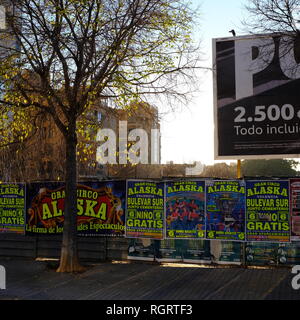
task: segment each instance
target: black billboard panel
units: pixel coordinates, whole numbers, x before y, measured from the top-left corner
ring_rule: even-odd
[[[300,78],[300,64],[298,65],[299,58],[295,49],[297,45],[291,37],[273,35],[257,36],[249,36],[217,39],[213,39],[214,57],[214,91],[215,123],[215,159],[222,159],[243,158],[241,159],[254,158],[297,157],[300,152],[300,94],[299,90]]]

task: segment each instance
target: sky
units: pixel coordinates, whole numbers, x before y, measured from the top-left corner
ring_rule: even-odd
[[[172,160],[175,163],[192,163],[195,161],[200,161],[204,164],[214,164],[214,131],[213,108],[213,84],[211,71],[202,72],[199,75],[199,91],[193,100],[184,109],[172,114],[164,115],[161,120],[161,162],[165,163]],[[200,5],[200,25],[197,27],[198,31],[194,35],[195,40],[201,40],[201,45],[203,54],[203,66],[212,67],[212,38],[231,37],[229,30],[235,29],[237,35],[242,35],[238,32],[242,29],[241,19],[247,14],[244,8],[247,0],[193,0],[193,5],[196,6]]]

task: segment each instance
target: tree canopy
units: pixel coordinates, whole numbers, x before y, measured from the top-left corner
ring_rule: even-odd
[[[212,165],[205,166],[203,171],[201,175],[205,177],[224,178],[236,178],[237,176],[237,168],[236,163],[231,163],[229,164],[221,162],[223,163],[216,163]]]
[[[246,160],[242,161],[242,171],[244,176],[286,176],[284,177],[292,176],[297,176],[297,171],[296,169],[299,162],[289,159],[274,159],[266,160],[262,159],[260,160]]]
[[[33,106],[51,114],[62,132],[67,132],[69,113],[77,118],[90,105],[100,98],[109,98],[119,105],[126,105],[130,101],[142,99],[153,93],[181,97],[185,97],[180,87],[189,80],[199,61],[198,52],[191,40],[191,28],[195,15],[182,0],[163,1],[153,0],[66,0],[62,1],[58,0],[11,0],[10,2],[14,9],[12,13],[8,13],[9,36],[15,38],[17,45],[1,51],[6,58],[2,64],[0,76],[5,85],[6,93],[3,100],[7,105],[25,108]]]

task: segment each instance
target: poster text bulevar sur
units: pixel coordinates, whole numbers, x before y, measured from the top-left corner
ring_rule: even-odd
[[[164,228],[163,222],[164,202],[164,184],[160,182],[159,183],[152,181],[147,181],[127,180],[127,197],[126,224],[125,233],[127,237],[134,238],[142,237],[149,238],[162,239]]]

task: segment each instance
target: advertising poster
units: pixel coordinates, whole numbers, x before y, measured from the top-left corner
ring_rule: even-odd
[[[127,180],[126,220],[126,237],[131,238],[140,238],[163,239],[164,229],[164,183],[151,181],[131,180]]]
[[[183,254],[186,248],[186,240],[168,239],[163,240],[159,241],[159,254],[156,260],[159,262],[179,262],[183,261]]]
[[[282,243],[278,245],[278,264],[281,265],[286,265],[290,266],[299,265],[300,263],[300,242],[294,242],[290,243]]]
[[[245,185],[244,181],[238,180],[225,181],[217,180],[206,181],[206,239],[228,240],[243,241],[245,240]]]
[[[290,207],[291,227],[291,240],[294,241],[300,241],[300,179],[290,179]]]
[[[220,254],[216,262],[219,264],[225,264],[240,265],[242,260],[241,249],[242,251],[242,244],[241,242],[231,241],[222,241],[221,243],[221,247]]]
[[[153,240],[144,238],[145,239],[137,239],[131,238],[133,239],[129,239],[129,243],[127,259],[129,260],[148,261],[154,261],[155,253],[154,241]]]
[[[27,185],[26,204],[26,235],[45,234],[49,235],[52,234],[61,234],[63,230],[63,224],[64,216],[63,218],[64,200],[64,184],[61,182],[44,182],[39,183],[32,183]]]
[[[245,251],[246,259],[246,264],[250,266],[273,266],[277,265],[278,257],[278,243],[258,242],[247,242]]]
[[[101,181],[97,182],[85,182],[77,187],[78,205],[77,219],[78,227],[78,234],[84,236],[119,236],[123,237],[125,234],[125,213],[126,191],[126,181]]]
[[[201,239],[205,238],[205,181],[170,181],[165,183],[166,189],[166,215],[165,219],[166,223],[166,238],[171,239]]]
[[[183,262],[189,263],[210,264],[211,264],[210,240],[186,240],[186,249],[185,247],[183,258]]]
[[[87,236],[124,236],[124,228],[125,194],[126,186],[124,181],[107,181],[103,182],[92,182],[77,185],[77,225],[78,235]],[[63,183],[54,182],[52,183],[33,183],[28,185],[26,219],[26,234],[61,234],[63,231],[64,213],[65,193],[65,187]]]
[[[268,181],[258,180],[248,180],[246,183],[246,217],[247,221],[246,223],[247,241],[260,241],[283,242],[290,242],[290,225],[289,202],[289,180],[272,180]]]
[[[183,259],[183,254],[186,248],[185,240],[166,239],[164,240],[155,240],[147,238],[129,238],[128,260],[151,261],[156,261],[161,263],[166,262],[181,262]]]
[[[257,158],[265,159],[275,155],[284,155],[288,158],[298,157],[300,151],[299,132],[300,107],[298,93],[300,82],[299,62],[295,54],[299,49],[299,43],[292,38],[285,35],[264,34],[259,36],[250,35],[227,38],[213,39],[214,72],[215,142],[215,159],[229,159],[238,158],[242,159]]]
[[[0,183],[0,233],[10,233],[25,234],[25,184],[18,183],[14,184],[6,183]]]

